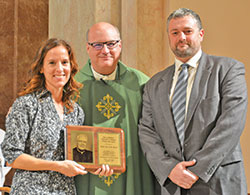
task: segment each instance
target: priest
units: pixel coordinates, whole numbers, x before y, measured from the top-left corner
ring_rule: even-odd
[[[138,120],[141,114],[142,90],[144,85],[149,79],[146,75],[139,71],[126,66],[119,60],[122,47],[119,30],[114,26],[108,23],[100,22],[92,26],[87,33],[87,41],[86,46],[89,57],[90,58],[87,63],[76,76],[76,80],[80,82],[84,85],[80,92],[80,99],[79,104],[84,109],[85,115],[85,125],[94,126],[120,128],[124,130],[125,137],[126,159],[126,172],[119,174],[114,174],[108,177],[89,174],[82,176],[78,176],[75,178],[78,195],[154,195],[154,178],[141,151],[138,139],[138,129],[137,131]]]

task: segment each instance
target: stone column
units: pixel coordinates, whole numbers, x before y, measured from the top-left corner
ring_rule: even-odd
[[[169,1],[163,0],[152,1],[138,0],[122,0],[122,14],[121,12],[122,24],[121,32],[123,39],[123,51],[122,58],[123,62],[130,66],[140,70],[147,74],[149,76],[153,75],[160,70],[166,67],[167,63],[167,54],[168,50],[167,43],[166,22],[167,8],[167,2]]]

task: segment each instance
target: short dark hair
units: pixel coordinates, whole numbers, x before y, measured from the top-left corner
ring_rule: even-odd
[[[170,14],[167,20],[167,32],[168,30],[169,23],[171,19],[180,18],[184,17],[185,16],[192,16],[196,21],[197,25],[200,30],[202,29],[202,23],[199,15],[192,10],[191,10],[187,8],[180,8],[176,10]]]

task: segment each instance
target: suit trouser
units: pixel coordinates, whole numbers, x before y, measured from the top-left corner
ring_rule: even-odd
[[[181,188],[181,195],[188,195],[188,190]]]

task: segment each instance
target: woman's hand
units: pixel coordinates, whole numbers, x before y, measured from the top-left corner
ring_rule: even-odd
[[[56,169],[56,171],[61,173],[69,177],[72,177],[78,175],[84,175],[88,173],[89,172],[85,171],[85,167],[79,164],[74,161],[69,160],[66,160],[62,161],[56,161],[58,165],[58,169]]]
[[[84,175],[88,173],[89,172],[85,171],[85,167],[71,160],[57,161],[52,161],[40,159],[27,154],[21,154],[12,164],[8,164],[13,168],[26,170],[35,171],[41,171],[46,170],[59,172],[67,176],[71,177],[81,174],[79,175]]]

